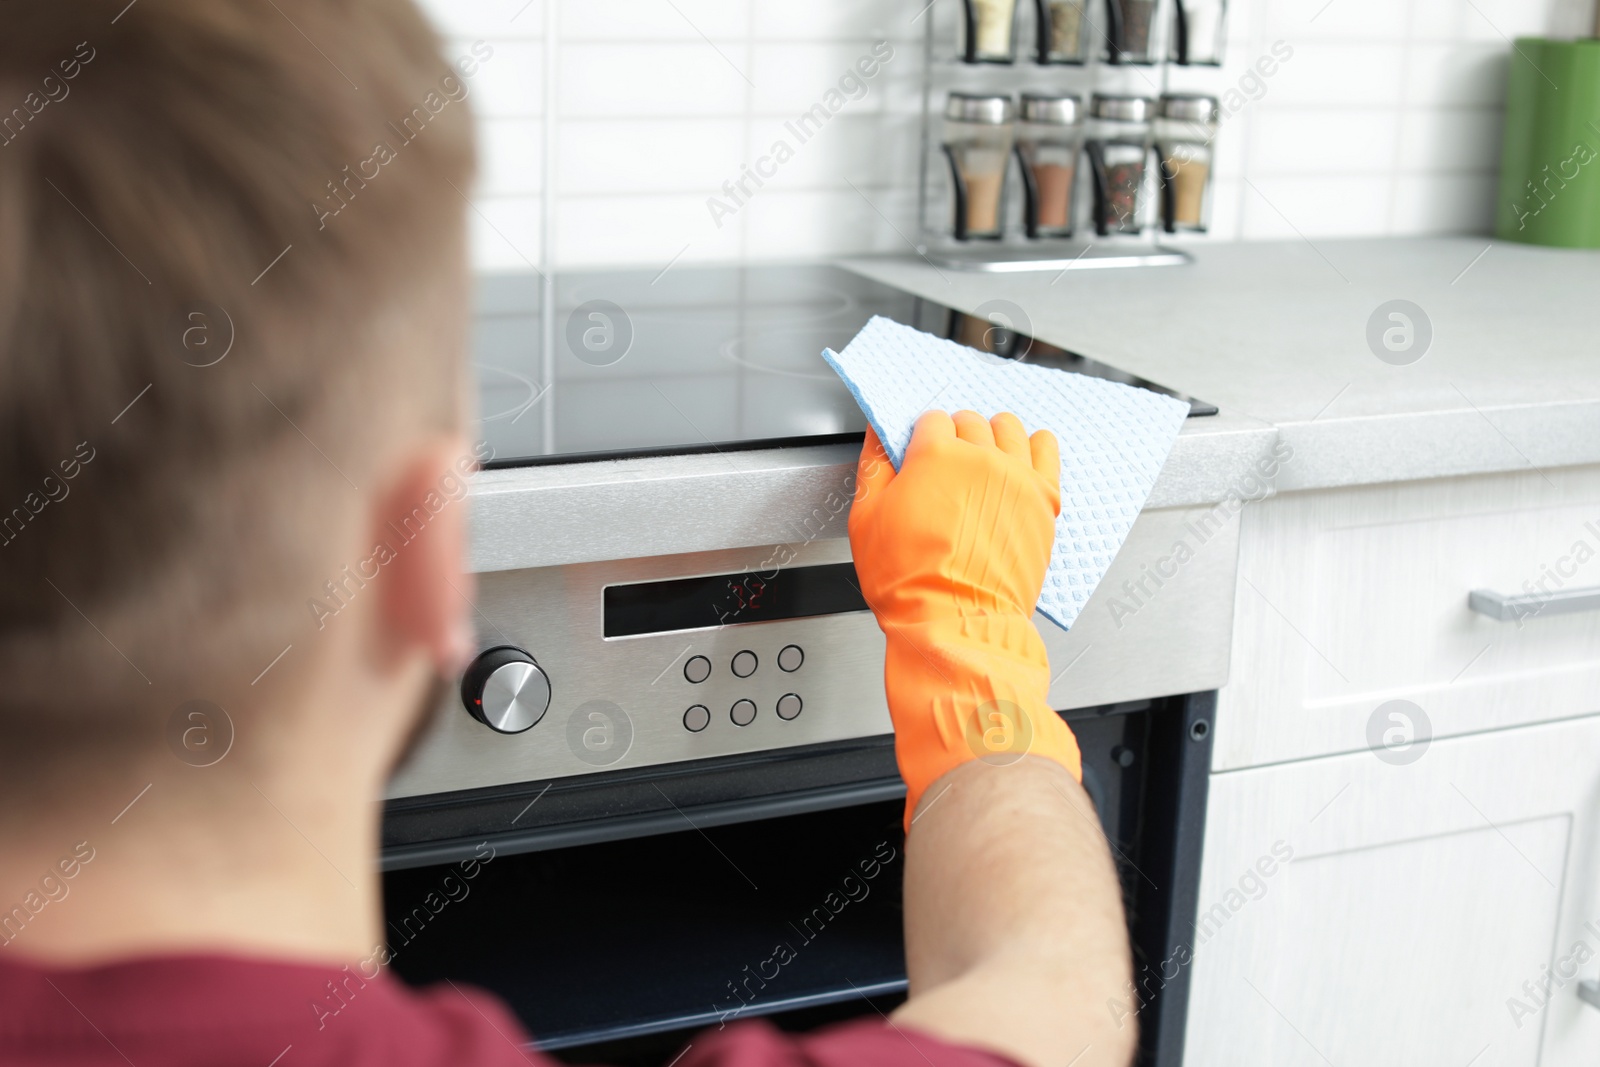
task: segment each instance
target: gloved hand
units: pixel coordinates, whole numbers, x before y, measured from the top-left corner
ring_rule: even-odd
[[[990,422],[973,412],[929,412],[919,419],[898,474],[870,427],[861,456],[848,533],[863,593],[887,639],[885,685],[896,736],[896,758],[907,787],[906,828],[923,792],[944,773],[973,758],[1004,765],[1030,754],[1057,760],[1081,780],[1080,754],[1073,733],[1048,705],[1050,674],[1045,646],[1030,618],[1042,588],[1060,506],[1058,445],[1048,430],[1029,436],[1014,414],[999,414]]]

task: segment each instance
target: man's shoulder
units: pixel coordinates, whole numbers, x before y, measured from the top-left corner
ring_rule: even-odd
[[[0,959],[0,1066],[29,1063],[179,1065],[224,1062],[276,1064],[280,1067],[465,1064],[539,1064],[546,1061],[529,1049],[527,1036],[512,1015],[491,995],[458,984],[413,991],[378,967],[344,966],[220,955],[152,956],[82,968],[43,966],[25,961]]]
[[[519,1022],[495,996],[450,981],[423,989],[410,989],[379,966],[341,966],[223,955],[154,956],[80,968],[46,966],[0,955],[0,1067],[122,1067],[197,1067],[222,1062],[260,1064],[264,1067],[510,1067],[554,1067],[555,1062],[536,1052]],[[681,1067],[1002,1067],[1007,1060],[872,1018],[801,1035],[786,1034],[763,1021],[747,1021],[693,1035],[675,1062]]]

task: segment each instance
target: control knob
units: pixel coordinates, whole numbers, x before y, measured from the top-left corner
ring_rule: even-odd
[[[485,651],[478,656],[464,674],[461,685],[461,696],[466,710],[475,718],[495,731],[511,734],[525,731],[539,722],[549,706],[551,695],[550,681],[528,652],[513,646],[498,646]]]

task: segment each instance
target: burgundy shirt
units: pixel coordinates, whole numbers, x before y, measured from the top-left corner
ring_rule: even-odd
[[[556,1062],[524,1046],[529,1039],[513,1015],[489,993],[448,983],[415,991],[385,973],[363,982],[349,969],[223,956],[155,957],[84,969],[45,968],[0,954],[0,1067],[314,1067],[498,1067],[502,1065],[559,1067]],[[695,1036],[675,1067],[1005,1067],[1009,1060],[958,1046],[876,1019],[841,1024],[809,1035],[789,1036],[760,1021],[742,1022]],[[331,999],[330,981],[343,993]]]

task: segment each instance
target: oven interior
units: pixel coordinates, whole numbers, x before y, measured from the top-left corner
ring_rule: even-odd
[[[660,771],[679,798],[668,818],[631,819],[627,797],[658,782],[618,781],[616,820],[606,818],[606,777],[586,786],[579,827],[546,824],[542,835],[480,841],[475,866],[459,843],[437,854],[452,861],[410,866],[385,874],[384,891],[393,968],[414,985],[448,979],[490,989],[506,1001],[545,1050],[571,1063],[667,1064],[701,1028],[761,1017],[782,1028],[803,1031],[836,1020],[891,1011],[905,997],[900,880],[904,847],[890,737],[851,747],[851,787],[831,794],[841,806],[774,806],[772,794],[750,798],[748,819],[740,819],[738,799],[697,806],[679,768]],[[1177,1064],[1181,1056],[1188,976],[1186,946],[1193,933],[1214,695],[1200,694],[1066,712],[1084,753],[1085,780],[1119,864],[1140,992],[1141,1064]],[[413,803],[392,816],[415,824],[472,826],[441,800],[437,811]],[[774,783],[804,780],[791,769],[768,768]],[[490,801],[477,796],[466,812]]]

